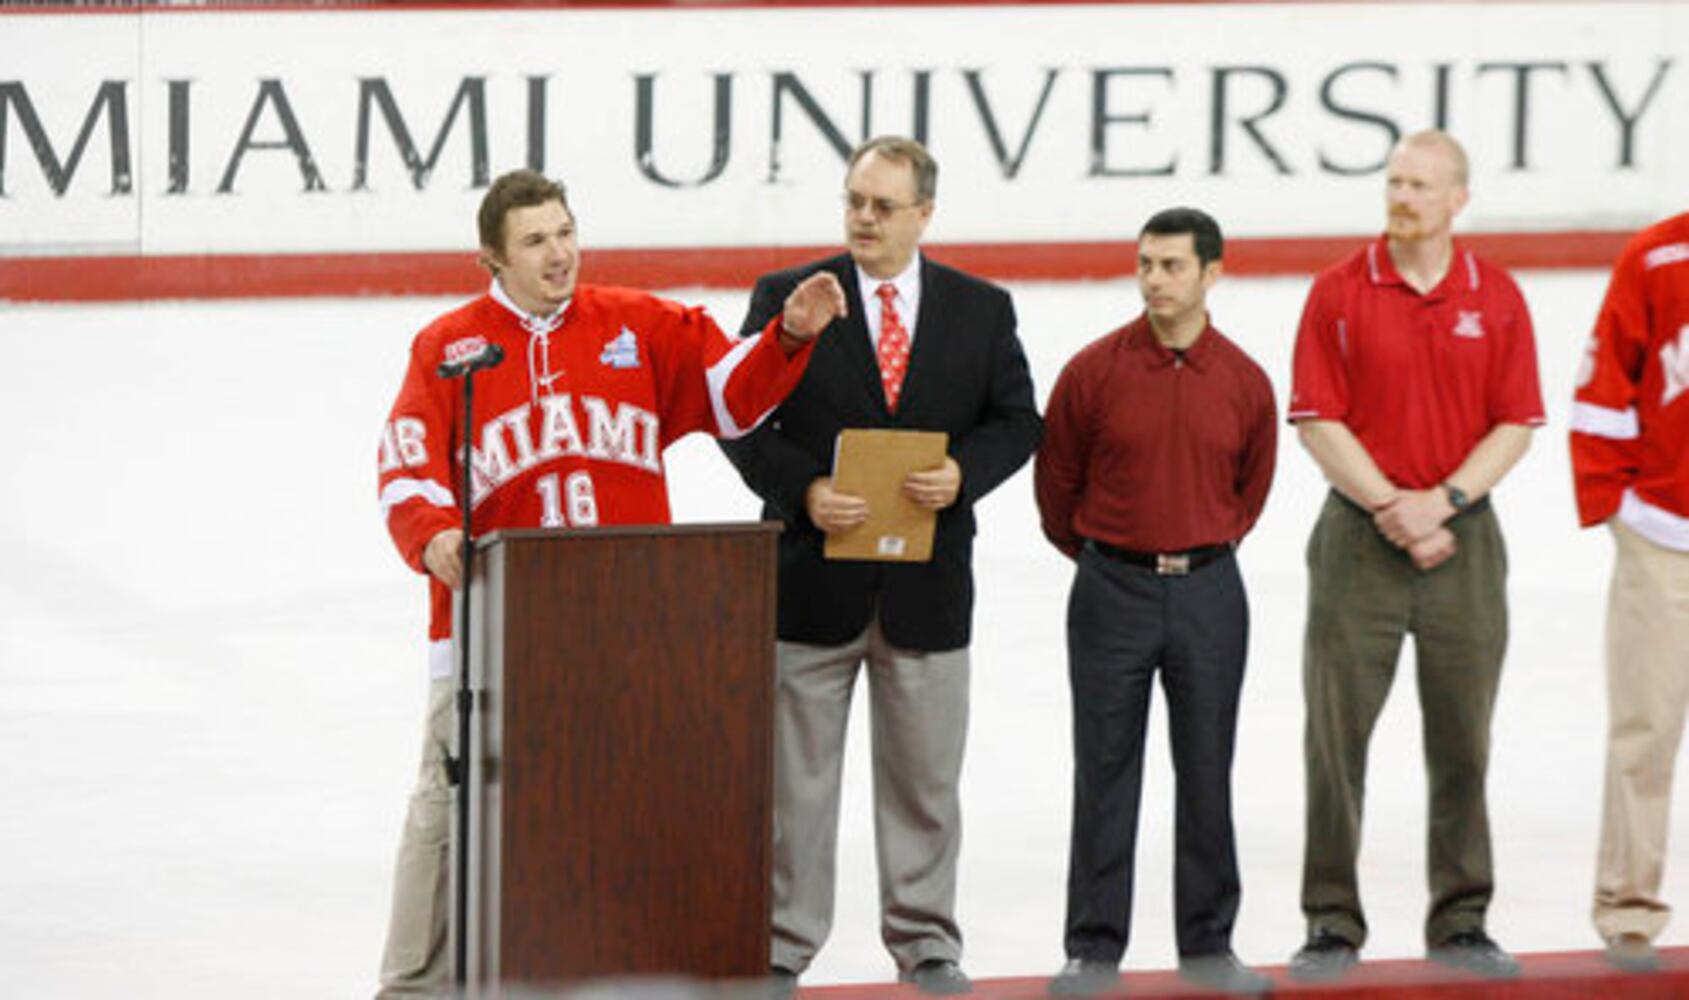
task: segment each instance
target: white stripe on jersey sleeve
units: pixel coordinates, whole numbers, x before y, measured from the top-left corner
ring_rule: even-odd
[[[457,504],[451,492],[436,481],[410,478],[398,478],[390,481],[381,491],[380,502],[384,519],[389,516],[392,508],[411,499],[420,497],[439,507],[452,508]]]
[[[723,439],[732,439],[744,436],[756,428],[773,408],[772,406],[756,416],[749,426],[741,427],[736,423],[727,404],[725,393],[728,381],[737,368],[757,345],[763,334],[743,339],[705,372],[710,402],[717,426],[717,436]]]
[[[452,678],[455,661],[453,655],[453,640],[447,639],[431,640],[429,644],[429,673],[432,681]]]
[[[1689,519],[1649,503],[1638,496],[1633,489],[1625,489],[1617,516],[1620,520],[1639,534],[1658,545],[1681,552],[1689,552]]]
[[[1615,440],[1635,440],[1639,435],[1638,415],[1634,407],[1622,411],[1579,401],[1573,404],[1570,425],[1572,431]]]

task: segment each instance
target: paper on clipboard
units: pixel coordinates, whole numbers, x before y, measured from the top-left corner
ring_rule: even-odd
[[[847,429],[839,433],[834,451],[833,489],[866,499],[870,513],[865,523],[846,532],[827,534],[823,553],[827,559],[905,562],[924,562],[930,560],[937,512],[915,504],[902,493],[902,484],[908,473],[941,468],[949,441],[945,432],[878,429]]]

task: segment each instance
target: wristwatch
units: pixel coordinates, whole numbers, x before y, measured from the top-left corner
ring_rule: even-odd
[[[1444,482],[1442,487],[1450,504],[1454,509],[1456,514],[1464,512],[1470,505],[1471,501],[1465,491],[1450,483]]]

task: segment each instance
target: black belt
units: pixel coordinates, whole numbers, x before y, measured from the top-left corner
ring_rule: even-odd
[[[1091,540],[1090,544],[1101,554],[1117,561],[1150,569],[1161,576],[1181,576],[1186,575],[1232,552],[1234,547],[1228,543],[1200,547],[1178,552],[1157,553],[1136,551],[1122,548],[1097,540]]]

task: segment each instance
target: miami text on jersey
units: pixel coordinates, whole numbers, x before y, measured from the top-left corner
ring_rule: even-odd
[[[625,401],[612,405],[599,396],[583,395],[578,398],[588,426],[584,440],[569,393],[541,397],[537,405],[526,401],[483,424],[480,444],[471,451],[472,503],[477,505],[506,483],[544,463],[569,456],[623,464],[655,474],[660,473],[658,415]],[[426,427],[420,419],[401,417],[391,422],[382,435],[381,470],[424,467],[428,461]],[[537,436],[534,416],[538,409]]]

